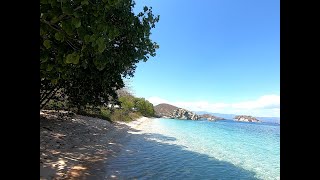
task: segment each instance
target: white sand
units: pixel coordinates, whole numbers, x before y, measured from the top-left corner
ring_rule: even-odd
[[[112,124],[105,120],[77,115],[71,117],[68,112],[62,111],[58,112],[54,111],[40,111],[40,179],[104,179],[105,170],[104,166],[108,159],[116,156],[128,139],[130,131],[136,131],[143,124],[150,121],[150,118],[143,117],[129,123],[119,122]]]
[[[123,124],[128,126],[132,128],[139,128],[140,125],[142,125],[142,123],[145,123],[151,120],[152,120],[152,118],[142,117],[134,121],[128,123],[124,122],[118,122],[119,124]]]

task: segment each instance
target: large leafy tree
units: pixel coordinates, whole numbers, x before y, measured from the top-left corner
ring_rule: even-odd
[[[123,77],[133,77],[136,68],[136,64],[140,61],[147,61],[150,56],[156,56],[155,51],[159,46],[150,39],[151,29],[155,27],[155,23],[159,21],[159,16],[153,15],[151,7],[144,7],[142,12],[134,15],[133,8],[136,3],[132,0],[40,0],[40,80],[41,108],[54,95],[57,90],[63,91],[69,102],[73,105],[80,107],[87,104],[96,105],[101,105],[112,100],[117,100],[116,90],[124,87]]]
[[[143,98],[136,98],[135,101],[135,106],[138,110],[143,116],[151,117],[155,115],[153,104]]]

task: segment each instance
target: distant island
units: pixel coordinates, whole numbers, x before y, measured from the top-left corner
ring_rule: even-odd
[[[216,116],[211,113],[210,114],[208,113],[198,114],[189,110],[174,106],[170,104],[164,103],[162,103],[155,106],[154,107],[155,112],[155,116],[159,118],[175,119],[190,120],[202,120],[200,119],[211,121],[226,120],[226,118]],[[235,121],[246,122],[263,122],[255,117],[248,115],[234,115],[232,119]]]
[[[191,111],[181,108],[169,104],[163,103],[155,106],[154,105],[155,114],[157,117],[162,118],[175,119],[192,120],[196,120],[205,119],[210,121],[225,120],[224,118],[214,116],[214,115],[207,114],[199,115]]]
[[[202,115],[198,115],[202,118],[200,119],[206,119],[210,121],[225,120],[227,119],[220,117],[219,117],[212,115],[208,114],[204,114]]]
[[[200,115],[208,114],[211,115],[221,117],[226,119],[235,120],[237,121],[237,119],[235,119],[235,116],[240,116],[236,114],[228,114],[218,113],[214,113],[206,111],[197,111],[194,113],[196,113]],[[280,117],[265,117],[267,116],[263,117],[259,116],[260,117],[255,116],[255,118],[259,120],[260,122],[273,123],[280,124]]]
[[[237,121],[246,122],[262,122],[256,118],[252,116],[244,115],[238,115],[233,118],[234,119]]]

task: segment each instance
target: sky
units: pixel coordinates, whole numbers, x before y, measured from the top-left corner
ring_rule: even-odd
[[[136,96],[145,98],[155,105],[162,103],[167,103],[193,111],[206,111],[216,113],[242,114],[255,116],[274,117],[280,117],[280,0],[160,0],[136,0],[135,12],[142,11],[144,5],[151,6],[154,14],[160,15],[160,20],[152,31],[151,39],[159,44],[156,57],[152,57],[146,62],[139,62],[134,77],[127,81],[128,85]]]

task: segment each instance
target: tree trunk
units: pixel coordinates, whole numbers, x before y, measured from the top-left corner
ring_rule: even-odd
[[[47,95],[40,100],[40,109],[43,109],[47,103],[48,103],[51,98],[52,100],[52,98],[56,93],[58,91],[59,87],[54,87]]]
[[[40,97],[40,104],[42,104],[47,97],[56,89],[54,88],[52,88],[49,92],[45,93],[47,92],[42,93],[42,95]]]

